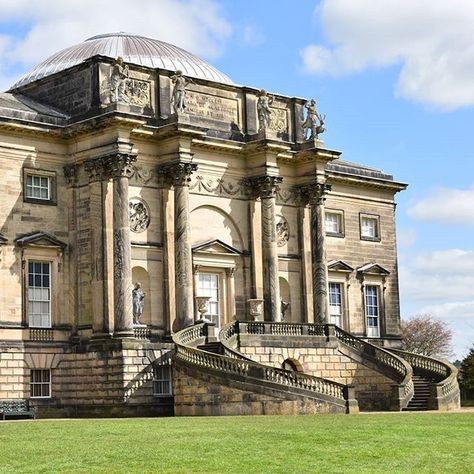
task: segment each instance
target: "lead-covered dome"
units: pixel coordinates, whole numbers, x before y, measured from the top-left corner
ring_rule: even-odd
[[[174,45],[161,41],[141,36],[124,33],[112,33],[92,37],[79,44],[67,48],[51,56],[19,79],[11,88],[14,89],[29,83],[79,64],[89,58],[98,55],[114,58],[121,56],[125,62],[152,68],[160,68],[172,71],[181,70],[184,75],[229,84],[233,83],[231,79],[211,65],[192,54]]]

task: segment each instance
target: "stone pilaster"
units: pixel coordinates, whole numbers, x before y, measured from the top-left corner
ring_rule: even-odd
[[[310,204],[311,210],[311,231],[312,265],[313,297],[315,323],[328,323],[328,281],[326,251],[325,240],[325,223],[324,204],[326,191],[331,190],[330,186],[323,183],[311,183],[299,186],[300,196],[304,205]]]
[[[90,282],[91,288],[91,305],[93,337],[104,337],[106,332],[105,323],[105,308],[108,303],[105,293],[105,281],[104,268],[106,256],[106,245],[104,237],[104,231],[103,218],[104,214],[103,183],[108,181],[109,177],[107,165],[107,159],[103,157],[87,160],[84,164],[84,169],[88,173],[89,181],[89,212],[90,240],[91,278]]]
[[[277,176],[257,176],[259,177],[250,178],[247,183],[253,194],[261,199],[262,245],[263,275],[264,297],[264,316],[266,320],[275,321],[281,321],[281,309],[278,268],[278,251],[276,229],[275,202],[278,185],[283,179]]]
[[[174,187],[175,229],[175,284],[176,306],[176,318],[173,330],[177,331],[193,324],[194,303],[193,292],[193,278],[192,255],[190,235],[189,210],[189,183],[193,172],[197,170],[197,165],[189,162],[177,162],[163,165],[158,168],[158,172],[163,178],[166,184]]]
[[[77,198],[78,188],[77,188],[79,172],[79,165],[75,164],[70,164],[63,167],[64,176],[68,187],[68,219],[69,241],[68,263],[69,277],[69,287],[68,296],[70,316],[72,325],[71,334],[71,339],[77,339],[78,335],[78,320],[79,316],[78,311],[79,287],[78,282],[78,265],[77,242]]]

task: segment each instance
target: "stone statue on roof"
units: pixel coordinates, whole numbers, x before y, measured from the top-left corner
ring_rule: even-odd
[[[273,96],[268,94],[263,88],[258,94],[257,107],[257,111],[259,123],[259,133],[268,129],[270,125],[271,117],[272,112],[270,107],[273,102],[274,98]]]
[[[309,140],[318,139],[319,135],[325,131],[325,115],[321,116],[317,110],[316,101],[312,99],[306,103],[305,106],[307,113],[306,117],[302,124],[304,131],[305,140]]]
[[[189,84],[193,82],[191,79],[187,78],[183,75],[181,70],[177,70],[175,74],[171,76],[171,80],[174,85],[173,91],[171,99],[171,105],[174,113],[184,113],[186,110],[186,88]]]
[[[113,65],[112,70],[110,81],[110,95],[111,93],[110,101],[113,103],[121,102],[122,103],[128,103],[129,99],[126,93],[126,81],[129,77],[129,69],[127,65],[123,61],[123,57],[118,57]]]

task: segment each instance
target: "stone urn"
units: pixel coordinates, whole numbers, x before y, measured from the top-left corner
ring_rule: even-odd
[[[209,303],[210,297],[208,296],[196,296],[195,299],[196,304],[196,308],[199,314],[199,318],[196,321],[196,323],[210,323],[211,321],[205,317],[205,316],[209,310]]]
[[[263,306],[264,300],[262,299],[248,299],[249,312],[251,320],[256,321],[262,320],[263,314]]]

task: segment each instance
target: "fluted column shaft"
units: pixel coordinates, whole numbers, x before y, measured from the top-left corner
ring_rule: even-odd
[[[177,162],[164,165],[158,168],[159,175],[162,175],[167,183],[174,186],[175,254],[175,285],[176,307],[176,318],[173,330],[177,331],[194,324],[194,303],[193,280],[192,251],[191,247],[189,214],[189,183],[191,179],[191,174],[197,169],[197,165],[192,163]]]
[[[330,186],[322,183],[311,183],[300,187],[301,195],[305,204],[309,204],[311,208],[311,232],[312,266],[313,296],[314,314],[315,323],[328,323],[328,279],[325,236],[325,208],[324,204],[326,191],[330,190]]]
[[[263,271],[264,305],[264,316],[265,320],[276,321],[281,321],[281,306],[279,282],[278,259],[278,253],[275,210],[276,192],[278,185],[282,180],[282,177],[272,176],[262,176],[249,179],[249,183],[255,194],[261,198],[262,228],[262,249]]]

